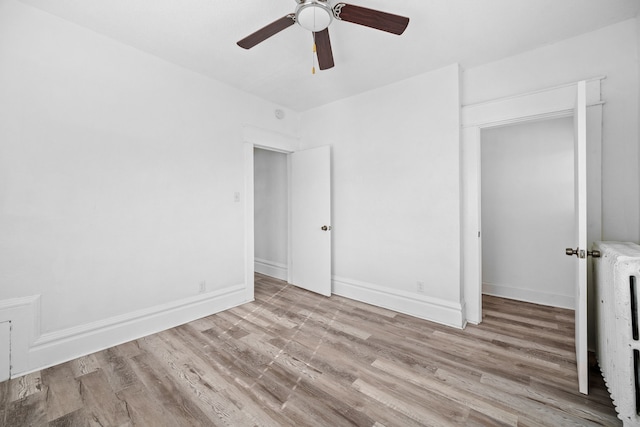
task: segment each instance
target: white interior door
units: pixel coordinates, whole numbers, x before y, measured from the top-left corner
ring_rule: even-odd
[[[586,81],[578,82],[577,88],[576,103],[574,113],[574,134],[575,214],[577,248],[572,254],[577,255],[576,266],[575,315],[575,335],[576,357],[580,393],[588,394],[587,306],[587,176],[586,169],[587,161],[586,157],[587,149],[586,144],[587,140],[586,105]]]
[[[290,224],[291,228],[290,267],[292,284],[326,296],[331,296],[331,209],[330,200],[331,196],[330,173],[330,146],[325,146],[317,148],[290,153],[290,165],[291,213]]]

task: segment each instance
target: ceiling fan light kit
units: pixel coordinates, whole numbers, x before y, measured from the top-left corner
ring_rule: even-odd
[[[328,29],[334,19],[361,25],[398,35],[402,34],[408,25],[409,18],[363,7],[339,2],[332,6],[329,0],[295,0],[298,4],[294,13],[285,16],[269,24],[236,43],[244,49],[249,49],[287,28],[297,22],[301,27],[311,32],[316,46],[315,51],[320,69],[325,70],[333,67],[334,63]]]
[[[326,2],[323,2],[315,0],[299,1],[295,14],[295,20],[300,26],[312,32],[318,32],[323,30],[328,27],[333,19],[333,11],[327,6]]]

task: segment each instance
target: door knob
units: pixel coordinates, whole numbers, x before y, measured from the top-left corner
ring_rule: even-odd
[[[327,226],[325,225],[321,227],[321,230],[326,231],[331,230],[331,226]]]
[[[578,248],[574,249],[570,248],[566,248],[565,253],[569,256],[576,255],[580,258],[585,258],[585,251]],[[586,255],[591,256],[595,258],[597,258],[601,257],[601,253],[597,250],[592,250],[594,251],[586,251]]]
[[[566,251],[566,255],[570,256],[574,255],[578,255],[579,251],[579,249],[578,248],[574,249],[570,248],[566,248],[565,253]]]
[[[565,253],[569,256],[575,255],[582,259],[585,258],[586,258],[586,253],[585,251],[578,248],[574,249],[570,248],[566,248]]]

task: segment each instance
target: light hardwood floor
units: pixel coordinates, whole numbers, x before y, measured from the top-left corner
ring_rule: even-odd
[[[0,421],[3,426],[325,426],[440,426],[457,425],[480,426],[563,426],[620,425],[597,368],[592,368],[590,396],[578,394],[573,345],[573,312],[491,297],[484,298],[484,322],[479,326],[470,325],[462,331],[336,296],[322,297],[268,277],[256,275],[256,302],[0,384]]]

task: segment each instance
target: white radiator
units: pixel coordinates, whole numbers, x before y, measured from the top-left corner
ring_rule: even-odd
[[[632,243],[608,242],[597,242],[593,248],[601,252],[601,258],[594,258],[595,288],[597,339],[596,357],[619,417],[625,426],[640,426],[640,343],[638,333],[638,306],[640,290],[640,246]]]

